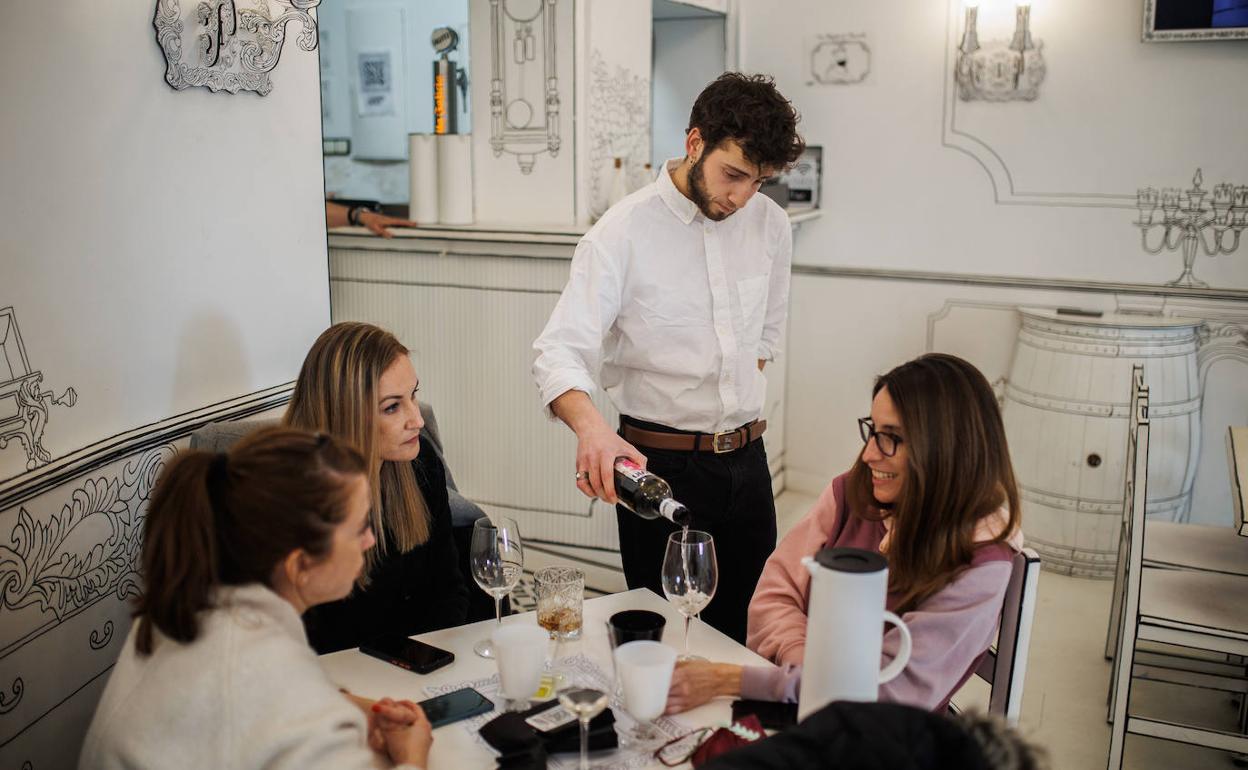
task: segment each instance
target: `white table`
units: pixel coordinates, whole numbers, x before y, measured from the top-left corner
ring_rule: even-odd
[[[428,675],[417,675],[351,649],[322,656],[320,661],[332,680],[356,694],[371,698],[389,697],[419,701],[427,697],[426,688],[487,677],[497,672],[495,661],[478,657],[471,648],[477,641],[489,635],[496,621],[489,620],[421,635],[415,638],[455,653],[455,662]],[[662,613],[667,620],[663,641],[681,651],[683,643],[684,619],[668,602],[645,588],[586,600],[584,607],[584,626],[582,640],[563,643],[560,656],[584,654],[606,670],[610,670],[610,653],[605,624],[610,615],[625,609],[646,609]],[[452,724],[436,729],[428,770],[458,770],[495,767],[495,755],[465,730],[462,724]],[[690,650],[710,660],[748,665],[771,665],[764,659],[696,618],[690,630]],[[691,727],[729,723],[731,714],[730,701],[721,698],[677,717]],[[504,624],[536,623],[535,613],[530,612],[504,618]]]

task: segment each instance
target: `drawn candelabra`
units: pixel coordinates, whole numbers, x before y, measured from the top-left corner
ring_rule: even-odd
[[[1238,249],[1242,232],[1248,225],[1248,186],[1223,183],[1214,186],[1212,192],[1202,189],[1203,172],[1198,168],[1193,178],[1193,187],[1185,191],[1175,188],[1142,188],[1137,191],[1137,208],[1140,216],[1135,224],[1140,228],[1142,248],[1149,254],[1158,254],[1165,250],[1183,249],[1184,268],[1180,276],[1166,285],[1173,286],[1207,288],[1208,284],[1196,278],[1192,272],[1198,248],[1210,257],[1230,254]],[[1149,234],[1155,227],[1160,229],[1161,237],[1155,246],[1149,247]],[[1155,221],[1158,207],[1161,211],[1160,221]]]

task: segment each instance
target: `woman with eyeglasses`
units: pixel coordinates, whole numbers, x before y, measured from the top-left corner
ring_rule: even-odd
[[[974,366],[952,355],[927,354],[876,378],[870,415],[858,421],[864,446],[851,469],[828,485],[813,510],[786,535],[768,560],[749,607],[747,646],[781,667],[744,667],[710,663],[683,663],[674,674],[668,705],[669,713],[687,710],[718,695],[796,702],[805,645],[810,575],[800,560],[828,547],[855,547],[885,554],[889,563],[888,609],[902,616],[914,637],[910,663],[898,677],[880,687],[880,700],[944,711],[952,694],[966,681],[994,639],[1014,555],[1022,546],[1018,493],[998,404],[989,383]],[[897,652],[900,634],[891,626],[884,632],[883,657],[886,664]]]

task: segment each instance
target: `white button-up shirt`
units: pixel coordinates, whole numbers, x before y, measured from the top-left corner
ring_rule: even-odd
[[[535,342],[534,376],[544,406],[568,390],[594,391],[595,376],[621,414],[679,429],[709,433],[734,428],[760,417],[767,383],[756,362],[775,358],[787,312],[793,235],[786,212],[765,195],[754,194],[745,206],[720,222],[709,220],[673,184],[670,174],[680,161],[671,160],[654,182],[612,207],[579,242],[572,261],[569,280],[542,334]]]

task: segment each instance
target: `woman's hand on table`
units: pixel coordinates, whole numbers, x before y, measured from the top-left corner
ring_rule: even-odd
[[[678,663],[673,673],[665,713],[672,714],[684,712],[703,704],[716,697],[736,697],[740,696],[742,667],[737,665],[697,661],[684,661]]]
[[[385,752],[395,764],[410,765],[425,768],[433,739],[431,726],[421,706],[409,700],[396,701],[389,698],[384,698],[372,704],[369,725],[369,743],[374,749]]]

